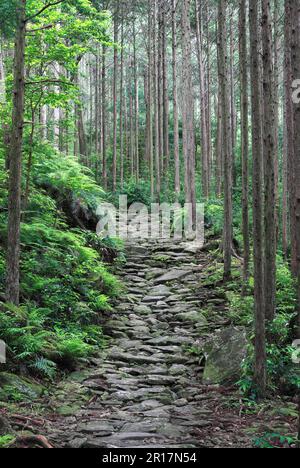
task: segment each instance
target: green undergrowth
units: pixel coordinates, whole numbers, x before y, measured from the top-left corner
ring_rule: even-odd
[[[294,396],[300,387],[300,378],[299,365],[293,364],[292,356],[295,351],[292,345],[296,337],[296,307],[297,301],[295,283],[290,271],[289,265],[278,254],[277,261],[276,315],[273,322],[267,325],[267,370],[269,395],[277,393]],[[242,278],[242,266],[239,259],[233,257],[232,280],[226,283],[223,282],[223,270],[222,255],[219,249],[211,252],[211,261],[206,270],[206,276],[202,286],[214,289],[216,295],[225,298],[228,306],[224,312],[233,326],[244,326],[248,330],[249,342],[248,358],[243,362],[241,379],[237,384],[244,395],[255,402],[256,396],[256,391],[253,385],[254,341],[254,285],[253,274],[251,265],[249,282],[245,285]]]
[[[46,180],[50,180],[61,194],[73,193],[84,198],[87,204],[95,205],[103,193],[86,170],[74,159],[56,155],[52,158],[48,145],[35,154],[35,167],[29,204],[21,228],[22,255],[21,260],[21,305],[17,307],[4,302],[5,268],[5,255],[7,203],[6,174],[4,170],[3,154],[0,155],[0,338],[6,342],[8,354],[8,368],[15,371],[24,365],[31,374],[44,377],[54,378],[58,370],[72,369],[78,361],[94,355],[106,342],[102,332],[101,324],[104,314],[110,313],[112,306],[112,300],[120,294],[122,286],[111,272],[106,260],[113,262],[121,260],[122,244],[112,239],[101,239],[96,234],[78,229],[70,229],[62,212],[58,209],[56,201],[47,193]]]

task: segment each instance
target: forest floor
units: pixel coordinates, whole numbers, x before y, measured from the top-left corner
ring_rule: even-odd
[[[89,367],[73,373],[65,380],[59,383],[49,396],[38,404],[21,406],[19,416],[15,415],[13,419],[21,429],[45,436],[53,447],[90,448],[136,447],[155,448],[245,448],[255,446],[255,439],[263,444],[265,434],[292,433],[296,431],[296,420],[286,409],[289,403],[280,399],[268,402],[254,409],[246,405],[235,388],[227,389],[220,386],[206,386],[202,384],[203,368],[203,354],[197,352],[215,331],[228,325],[226,300],[213,289],[206,286],[207,270],[212,260],[209,252],[200,251],[196,254],[189,244],[147,242],[127,245],[127,265],[118,272],[126,286],[126,292],[105,324],[105,333],[111,337],[109,344],[103,355],[94,360]],[[197,312],[208,307],[213,312],[205,318]]]

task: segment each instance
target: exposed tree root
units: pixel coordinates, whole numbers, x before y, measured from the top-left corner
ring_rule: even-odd
[[[29,436],[18,436],[15,441],[13,445],[20,445],[18,444],[25,445],[32,445],[36,444],[46,449],[52,449],[54,448],[43,435],[31,435]]]

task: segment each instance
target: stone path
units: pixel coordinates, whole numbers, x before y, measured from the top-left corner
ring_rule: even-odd
[[[145,447],[167,448],[199,447],[199,435],[213,425],[215,407],[205,402],[209,398],[201,389],[202,357],[186,352],[216,325],[209,322],[201,312],[203,305],[214,301],[214,291],[201,287],[203,269],[209,262],[209,256],[201,251],[197,253],[187,244],[147,243],[127,245],[127,266],[118,272],[125,283],[127,290],[105,327],[105,332],[113,338],[104,359],[95,361],[96,371],[88,370],[84,377],[78,378],[83,386],[91,391],[91,395],[77,414],[64,419],[59,426],[55,422],[55,430],[50,432],[50,440],[57,446],[82,448]],[[76,390],[71,385],[70,393]]]

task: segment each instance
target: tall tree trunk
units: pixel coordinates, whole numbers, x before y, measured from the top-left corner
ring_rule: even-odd
[[[138,67],[137,56],[136,35],[136,20],[134,20],[133,29],[134,53],[134,65],[133,63],[134,69],[134,118],[135,126],[134,135],[135,157],[135,171],[136,181],[138,184],[140,177],[140,165],[139,142],[139,86]]]
[[[216,148],[216,195],[219,199],[222,195],[222,186],[223,164],[223,142],[222,119],[222,111],[221,94],[219,88],[218,92],[217,103],[217,125]]]
[[[275,121],[274,108],[274,86],[273,63],[272,55],[273,49],[271,17],[270,0],[262,0],[262,32],[263,54],[263,98],[264,110],[263,143],[265,166],[265,264],[264,268],[265,296],[265,312],[267,321],[273,321],[275,314],[276,272],[276,207],[275,184],[275,134],[274,125]]]
[[[211,113],[212,109],[211,102],[211,44],[210,21],[209,2],[207,1],[204,6],[205,18],[206,42],[206,63],[207,61],[206,70],[206,108],[207,126],[206,124],[207,132],[207,141],[208,163],[208,178],[209,192],[210,194],[212,169],[213,161],[211,137],[212,133],[212,117]]]
[[[259,397],[264,397],[266,392],[266,348],[265,315],[264,280],[264,247],[263,224],[263,192],[262,188],[263,180],[263,153],[262,132],[261,83],[260,46],[260,35],[258,19],[258,12],[259,4],[258,0],[251,0],[249,6],[250,35],[251,77],[252,125],[252,144],[253,166],[253,227],[254,271],[254,288],[255,310],[255,372],[254,379]]]
[[[202,25],[201,5],[198,0],[195,0],[196,31],[197,43],[197,51],[199,74],[200,91],[201,113],[201,121],[200,125],[201,131],[201,141],[202,163],[202,190],[204,198],[209,198],[209,161],[208,150],[209,152],[208,143],[207,118],[207,104],[206,91],[203,58],[203,52],[202,47],[203,42]]]
[[[159,145],[160,151],[159,149],[160,155],[160,173],[162,177],[164,170],[164,135],[163,112],[163,47],[162,24],[162,11],[164,7],[164,0],[159,0],[158,25],[158,85],[158,97],[159,119]]]
[[[167,2],[163,2],[162,17],[162,45],[163,67],[163,129],[164,141],[163,145],[164,149],[164,162],[165,160],[164,168],[166,172],[168,170],[169,162],[169,108],[168,85],[168,70],[167,45],[166,22],[166,12]]]
[[[135,176],[135,157],[134,136],[134,108],[133,87],[133,64],[134,63],[130,62],[130,70],[129,91],[129,133],[130,131],[129,140],[129,151],[130,159],[131,173],[131,177],[134,178]]]
[[[47,107],[46,105],[42,105],[40,111],[40,118],[41,132],[41,137],[43,141],[47,140]]]
[[[289,213],[288,206],[288,139],[287,116],[286,109],[285,107],[284,112],[283,147],[283,156],[282,179],[282,246],[284,257],[288,261],[288,211]]]
[[[195,180],[195,145],[194,122],[194,101],[191,62],[191,33],[190,16],[191,0],[183,0],[182,21],[182,36],[183,62],[182,93],[183,93],[182,100],[183,112],[182,110],[183,120],[183,150],[185,165],[185,186],[186,202],[192,204],[193,224],[196,220],[196,203]]]
[[[112,174],[113,178],[112,187],[114,193],[117,187],[117,83],[118,77],[117,79],[118,71],[118,50],[116,46],[114,48],[114,65],[113,88],[113,161]],[[118,7],[116,7],[114,18],[114,43],[117,44],[118,40]]]
[[[154,50],[154,64],[153,73],[154,95],[153,97],[154,101],[154,113],[155,143],[155,161],[156,183],[156,194],[159,199],[161,188],[161,180],[160,145],[160,141],[159,118],[159,80],[158,76],[159,72],[158,49],[158,15],[157,0],[154,0],[154,28],[153,26],[154,33],[154,42],[153,46]]]
[[[2,49],[2,40],[0,37],[0,104],[5,103],[6,99],[5,76],[4,59],[4,57]]]
[[[172,55],[173,63],[172,61],[173,73],[173,108],[174,130],[174,154],[175,176],[175,191],[177,199],[179,199],[181,187],[180,184],[180,165],[179,142],[179,126],[178,103],[177,73],[177,21],[176,10],[177,2],[176,0],[172,0]]]
[[[224,281],[231,279],[232,247],[232,140],[230,110],[229,84],[228,75],[229,66],[228,62],[227,41],[226,14],[227,9],[225,0],[220,0],[218,13],[219,21],[219,51],[220,55],[219,64],[219,79],[221,91],[222,118],[223,138],[224,160]]]
[[[107,50],[105,45],[103,45],[102,52],[102,110],[102,181],[104,189],[107,189],[107,163],[106,144],[107,122],[106,120],[107,116],[106,107],[106,58]]]
[[[296,237],[296,256],[297,262],[296,266],[297,278],[297,294],[298,302],[297,306],[298,310],[298,325],[297,336],[300,340],[300,186],[299,182],[300,178],[300,102],[295,100],[293,109],[294,119],[294,166],[296,186],[295,187],[293,205],[293,223],[295,227]],[[291,51],[292,73],[293,80],[299,80],[300,74],[300,3],[296,0],[289,0],[291,17],[290,22],[292,23],[291,36]],[[300,439],[300,390],[298,387],[299,427],[299,441]]]
[[[249,183],[248,170],[249,148],[249,121],[248,114],[249,110],[248,99],[248,61],[247,38],[247,0],[240,0],[239,21],[239,40],[240,62],[240,74],[241,96],[241,129],[242,165],[242,190],[243,194],[242,201],[242,218],[243,224],[242,228],[243,232],[244,250],[244,259],[243,272],[244,288],[247,287],[249,276],[250,250],[249,221]]]
[[[290,0],[285,0],[285,59],[284,63],[285,75],[285,102],[287,125],[287,140],[288,162],[288,175],[289,197],[290,230],[291,242],[291,269],[294,276],[297,276],[297,252],[296,231],[294,211],[294,201],[296,196],[295,192],[296,188],[294,152],[295,152],[294,143],[294,108],[292,100],[292,91],[291,93],[293,79],[291,50],[292,42],[292,38],[291,34],[292,26],[291,22],[292,20],[291,7],[292,5]]]
[[[17,9],[17,28],[15,42],[14,73],[14,85],[12,123],[12,137],[9,158],[9,181],[8,204],[8,228],[7,251],[6,293],[6,300],[18,306],[20,297],[20,234],[21,212],[21,175],[23,136],[24,118],[25,86],[25,50],[26,28],[26,0],[20,0]]]
[[[149,165],[150,178],[151,192],[152,198],[154,194],[154,166],[153,143],[153,93],[152,80],[153,58],[152,30],[153,26],[152,9],[152,4],[149,4],[148,21],[148,53],[149,57],[148,62],[148,96],[149,100],[148,109],[149,114],[148,131],[149,157],[148,155]]]
[[[120,70],[120,116],[119,114],[120,126],[120,183],[122,189],[124,185],[124,119],[123,115],[124,109],[124,28],[123,5],[122,8],[122,15],[121,38],[121,47]]]
[[[274,20],[274,89],[274,141],[275,149],[274,147],[275,183],[276,209],[276,241],[279,237],[279,220],[280,206],[279,183],[279,116],[280,102],[279,89],[280,83],[279,78],[279,58],[281,42],[280,35],[280,21],[279,17],[280,11],[279,0],[274,0],[274,6],[273,4],[274,12],[273,16]]]
[[[237,181],[237,168],[235,152],[236,144],[236,136],[237,132],[236,131],[237,121],[235,99],[235,87],[234,64],[234,54],[235,50],[234,33],[234,22],[235,8],[232,9],[232,14],[230,22],[230,65],[229,69],[230,85],[230,105],[231,127],[232,163],[233,179],[233,186],[236,187]]]

